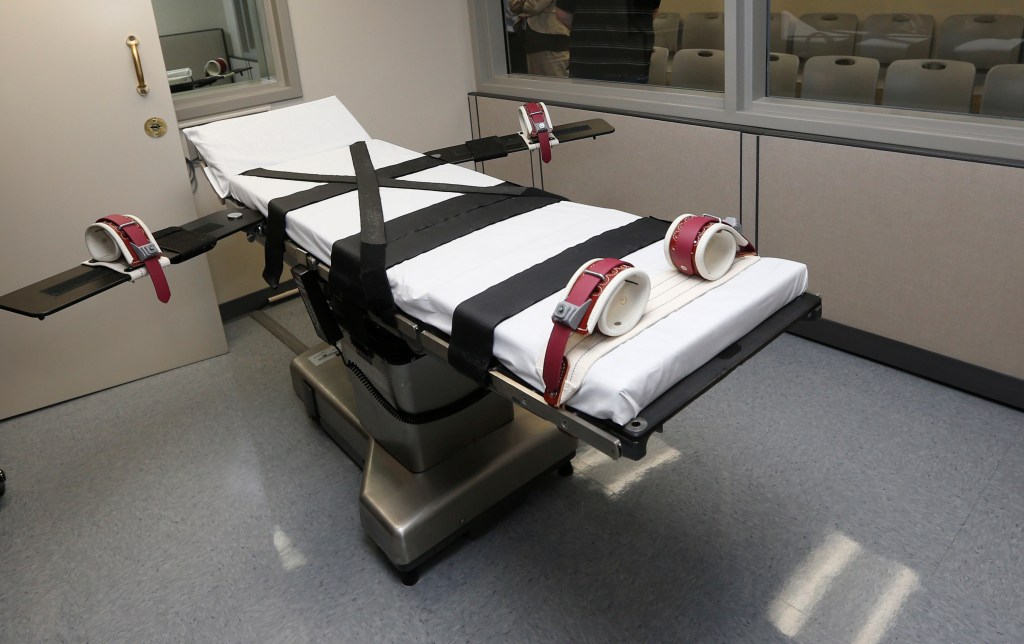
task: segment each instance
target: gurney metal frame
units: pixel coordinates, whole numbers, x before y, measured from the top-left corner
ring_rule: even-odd
[[[488,370],[486,390],[463,396],[448,395],[437,415],[430,402],[434,369],[447,369],[448,337],[399,312],[392,325],[363,310],[362,315],[408,349],[414,360],[426,359],[426,370],[397,365],[401,387],[429,390],[416,404],[427,408],[428,413],[407,415],[373,385],[394,377],[374,365],[376,347],[356,347],[341,329],[324,287],[328,282],[328,267],[290,240],[285,242],[285,259],[291,264],[315,329],[323,341],[291,362],[292,385],[311,416],[365,472],[359,503],[362,526],[408,583],[416,582],[419,567],[437,551],[472,528],[498,506],[550,470],[568,474],[579,439],[612,458],[642,459],[649,439],[669,419],[798,321],[820,319],[821,298],[805,292],[728,348],[668,390],[624,425],[544,403],[542,396],[499,365]],[[105,268],[79,266],[0,298],[0,308],[41,319],[130,279]],[[219,239],[244,231],[251,241],[264,238],[266,227],[263,214],[241,207],[207,215],[185,225],[157,231],[154,235],[173,265],[211,250]],[[529,148],[519,134],[472,141],[426,154],[448,162],[485,161]],[[556,127],[554,133],[562,143],[613,132],[605,121],[593,120]]]

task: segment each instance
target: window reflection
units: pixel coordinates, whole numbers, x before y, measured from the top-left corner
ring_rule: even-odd
[[[569,71],[570,31],[563,16],[561,20],[554,0],[507,0],[510,10],[516,17],[516,30],[522,37],[522,46],[526,61],[527,73],[532,74],[567,78]]]
[[[273,71],[269,65],[264,44],[266,40],[265,24],[261,16],[262,5],[254,0],[236,0],[181,3],[170,0],[152,0],[160,36],[160,42],[172,94],[247,81],[272,78]]]
[[[724,0],[505,0],[508,72],[629,83],[645,83],[711,91],[724,91]]]
[[[556,14],[558,19],[569,31],[569,73],[571,77],[620,82],[647,83],[649,78],[649,68],[654,45],[653,19],[661,4],[661,0],[557,0]]]
[[[1024,0],[981,0],[951,9],[951,3],[932,0],[774,0],[770,1],[768,95],[954,113],[974,113],[988,116],[1024,118],[1024,68],[1021,58],[1021,45],[1024,40]]]

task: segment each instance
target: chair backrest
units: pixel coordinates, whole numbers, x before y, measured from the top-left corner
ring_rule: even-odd
[[[979,112],[983,115],[1024,118],[1024,64],[1008,64],[993,67],[987,73]]]
[[[975,70],[974,64],[961,61],[929,59],[897,60],[890,65],[887,73],[883,95],[883,105],[949,112],[969,112],[973,93]]]
[[[689,49],[712,49],[723,50],[725,41],[724,32],[724,14],[719,12],[700,12],[687,14],[683,21],[681,47]]]
[[[666,85],[668,59],[669,49],[659,46],[654,46],[650,60],[649,71],[649,78],[648,83],[654,85]]]
[[[796,93],[799,68],[799,57],[791,54],[773,52],[769,54],[768,96],[795,97]]]
[[[865,104],[874,104],[880,67],[879,63],[876,59],[852,56],[815,56],[805,62],[801,97],[806,99]]]
[[[944,21],[939,32],[934,58],[970,62],[979,70],[987,70],[999,64],[1013,64],[1019,61],[1021,50],[1021,40],[1024,35],[1024,17],[1015,15],[985,14],[966,14],[951,16]]]
[[[724,91],[724,79],[725,75],[724,60],[725,56],[723,50],[703,49],[682,49],[676,53],[672,61],[671,74],[671,86],[712,91]]]
[[[901,59],[922,59],[930,56],[933,41],[935,22],[932,16],[924,14],[911,14],[890,13],[870,15],[864,20],[855,49],[857,55],[877,59],[884,66]]]
[[[804,59],[821,55],[840,55],[853,56],[855,47],[855,40],[858,27],[858,18],[854,13],[804,13],[793,26],[791,38],[791,52]]]
[[[679,37],[679,31],[681,27],[680,14],[671,12],[659,12],[653,19],[654,40],[655,47],[662,47],[671,52],[677,51]]]

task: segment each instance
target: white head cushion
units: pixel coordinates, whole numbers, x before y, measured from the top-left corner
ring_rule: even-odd
[[[329,150],[347,146],[370,137],[354,117],[335,96],[253,115],[223,120],[183,130],[184,134],[197,149],[207,165],[207,176],[220,197],[227,197],[230,188],[229,179],[253,168],[269,166]]]

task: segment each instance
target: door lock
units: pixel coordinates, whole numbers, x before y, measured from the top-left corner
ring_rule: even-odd
[[[151,117],[145,121],[144,127],[146,134],[153,138],[158,138],[166,134],[168,128],[165,120],[159,117]]]

